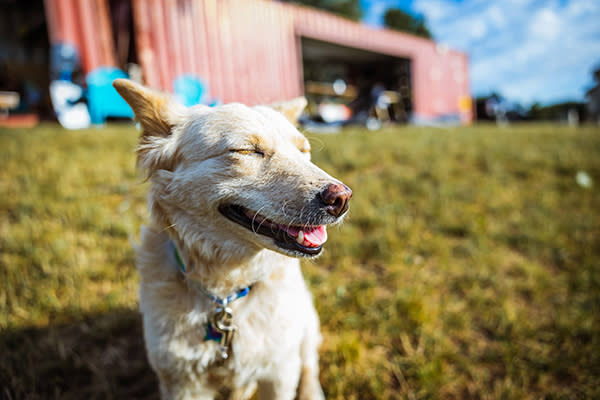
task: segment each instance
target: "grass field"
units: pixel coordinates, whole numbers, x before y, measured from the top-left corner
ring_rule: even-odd
[[[314,161],[354,189],[350,216],[342,228],[331,230],[325,253],[319,260],[302,265],[321,317],[324,342],[321,351],[321,381],[329,399],[565,399],[600,398],[600,128],[545,125],[524,125],[501,128],[490,126],[445,129],[398,127],[375,133],[351,129],[337,135],[311,135]],[[136,131],[128,126],[113,125],[99,130],[68,132],[48,123],[33,130],[0,130],[0,399],[158,399],[156,380],[146,361],[137,304],[137,280],[131,246],[147,216],[144,199],[147,188],[134,168]],[[579,187],[574,176],[584,170],[594,181],[592,188]]]

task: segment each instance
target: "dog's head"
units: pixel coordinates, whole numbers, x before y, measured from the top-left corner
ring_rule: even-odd
[[[167,96],[120,78],[112,84],[131,106],[143,130],[138,149],[138,163],[146,173],[152,184],[150,194],[151,213],[158,222],[172,230],[190,248],[200,245],[205,257],[215,257],[225,253],[245,256],[262,248],[267,248],[290,256],[307,257],[319,255],[327,237],[325,225],[339,222],[347,212],[352,191],[310,162],[310,142],[293,126],[306,104],[306,100],[301,98],[268,106],[249,107],[239,104],[230,104],[216,107],[196,106],[188,108],[176,104]]]

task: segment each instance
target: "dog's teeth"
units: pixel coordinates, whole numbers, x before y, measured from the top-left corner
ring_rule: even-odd
[[[297,243],[301,244],[302,245],[304,241],[304,235],[303,231],[300,230],[296,239]]]

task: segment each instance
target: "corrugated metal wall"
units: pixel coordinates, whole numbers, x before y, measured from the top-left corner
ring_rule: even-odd
[[[107,0],[44,0],[45,10],[49,34],[50,43],[69,43],[75,45],[78,50],[84,72],[86,73],[100,66],[115,66],[115,52]]]
[[[132,0],[138,55],[147,85],[172,92],[174,78],[189,73],[199,76],[208,83],[211,96],[226,102],[238,101],[250,104],[262,103],[299,96],[303,94],[301,36],[410,59],[412,63],[412,84],[414,113],[419,116],[433,118],[448,114],[459,114],[465,123],[473,119],[469,103],[468,60],[465,54],[440,47],[431,41],[400,33],[382,29],[374,29],[317,10],[265,0]],[[104,38],[112,38],[106,0],[45,0],[52,40],[69,39],[84,50],[84,65],[86,72],[98,66],[114,64],[114,45],[108,43]]]
[[[225,102],[238,101],[252,104],[299,96],[302,92],[300,66],[300,61],[295,40],[293,20],[290,10],[275,3],[247,0],[134,0],[134,14],[139,56],[147,82],[151,86],[165,90],[172,90],[173,79],[183,74],[192,73],[204,78],[209,85],[211,95]]]

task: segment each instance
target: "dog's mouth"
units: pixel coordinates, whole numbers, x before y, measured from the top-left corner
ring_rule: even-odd
[[[263,235],[274,239],[275,244],[279,247],[301,255],[314,256],[320,253],[323,245],[327,239],[327,234],[326,227],[322,225],[313,226],[281,224],[271,221],[257,213],[251,211],[241,206],[235,205],[220,205],[219,210],[224,216],[255,233]]]

